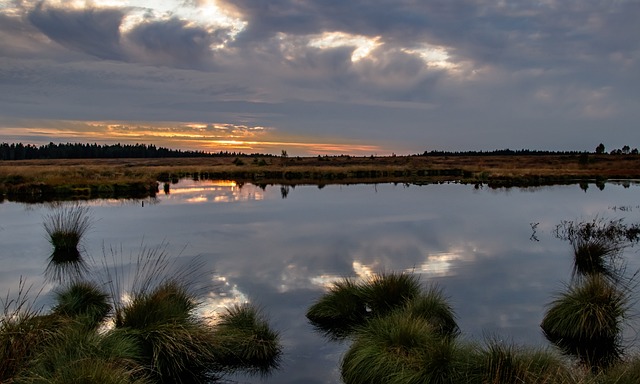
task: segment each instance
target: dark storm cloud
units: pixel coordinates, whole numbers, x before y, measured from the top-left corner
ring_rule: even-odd
[[[390,148],[401,143],[415,151],[433,148],[460,149],[492,149],[504,147],[538,147],[552,149],[591,149],[604,140],[608,146],[633,145],[640,137],[634,123],[640,119],[637,91],[640,85],[640,42],[636,22],[640,17],[640,1],[634,0],[501,2],[461,0],[410,1],[224,0],[216,3],[239,23],[220,25],[201,19],[189,19],[205,1],[183,1],[170,11],[131,7],[70,9],[63,3],[16,2],[7,14],[0,13],[0,81],[6,96],[0,96],[0,116],[79,119],[195,121],[266,127],[290,135],[340,136],[349,139],[365,138],[387,142]]]
[[[88,8],[80,10],[55,8],[45,6],[41,3],[28,13],[28,20],[44,34],[52,40],[69,49],[82,52],[103,59],[119,60],[123,58],[123,54],[120,44],[120,35],[119,28],[125,13],[116,9],[96,9]]]
[[[221,29],[211,33],[202,27],[189,26],[188,22],[174,18],[166,20],[149,22],[140,24],[126,35],[136,47],[143,50],[151,61],[157,61],[164,64],[172,64],[178,67],[195,67],[203,65],[211,58],[211,46],[215,44],[222,44],[228,37],[228,31]]]

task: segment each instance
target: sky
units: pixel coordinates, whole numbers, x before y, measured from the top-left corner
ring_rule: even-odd
[[[496,149],[593,150],[601,142],[608,149],[640,146],[640,0],[166,0],[122,0],[64,1],[0,0],[0,142],[21,142],[39,145],[51,142],[145,143],[187,150],[222,151],[299,155],[372,155],[413,154],[433,150],[492,150]]]

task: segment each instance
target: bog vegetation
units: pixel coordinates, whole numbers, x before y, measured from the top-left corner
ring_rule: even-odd
[[[180,178],[233,180],[239,183],[252,183],[265,186],[275,184],[285,185],[308,184],[317,185],[359,183],[394,183],[417,184],[456,182],[470,184],[477,188],[487,186],[492,188],[525,187],[556,184],[579,184],[585,190],[591,183],[602,189],[607,179],[622,179],[630,182],[640,178],[640,157],[637,150],[626,147],[606,153],[599,145],[595,152],[515,150],[477,151],[454,152],[448,151],[426,151],[421,154],[398,156],[368,156],[358,157],[349,155],[306,157],[290,156],[285,149],[281,155],[232,153],[227,152],[211,153],[181,151],[141,144],[130,145],[64,144],[49,144],[38,147],[30,145],[2,143],[0,147],[0,199],[31,202],[104,198],[130,198],[153,197],[159,190],[159,183],[177,182]]]
[[[454,311],[441,289],[433,285],[424,287],[413,274],[382,273],[362,282],[348,278],[335,282],[326,293],[308,308],[307,318],[317,329],[331,340],[346,340],[350,345],[341,362],[342,380],[347,384],[378,383],[392,384],[457,383],[500,384],[504,383],[593,384],[617,383],[628,384],[640,382],[640,356],[627,354],[622,334],[630,319],[630,300],[636,284],[634,274],[628,274],[621,253],[625,247],[635,244],[639,238],[639,225],[625,225],[622,221],[595,220],[578,222],[566,221],[557,226],[555,233],[558,238],[569,241],[573,249],[574,267],[565,291],[560,293],[550,302],[540,326],[552,347],[543,349],[505,343],[493,337],[478,343],[461,338]]]
[[[272,329],[266,317],[252,304],[237,304],[216,318],[201,314],[200,292],[194,284],[199,265],[175,266],[166,252],[166,246],[150,248],[143,247],[135,258],[127,261],[135,269],[127,278],[121,250],[104,251],[103,279],[99,279],[85,258],[81,242],[91,223],[89,208],[77,205],[59,207],[46,217],[44,225],[52,246],[47,276],[50,283],[58,285],[54,290],[54,305],[47,311],[32,307],[30,303],[30,289],[21,281],[17,296],[8,296],[2,301],[4,313],[0,320],[0,383],[214,383],[230,373],[241,372],[265,375],[278,367],[282,351],[278,332]]]

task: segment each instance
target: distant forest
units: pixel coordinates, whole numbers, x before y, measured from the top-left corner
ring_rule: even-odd
[[[118,144],[106,145],[74,143],[58,144],[50,143],[46,145],[38,146],[27,144],[17,143],[2,143],[0,146],[0,160],[20,160],[43,159],[81,159],[104,158],[174,158],[197,157],[234,156],[241,155],[234,152],[228,152],[210,153],[202,151],[186,151],[171,149],[144,144]]]
[[[276,156],[269,154],[250,154],[222,151],[213,153],[201,151],[185,151],[160,147],[150,144],[103,144],[105,145],[74,143],[58,144],[50,143],[46,145],[37,146],[29,144],[15,143],[1,143],[0,148],[0,160],[62,159],[124,158],[175,158],[198,157],[227,157]],[[606,154],[604,145],[600,144],[596,147],[594,152],[576,151],[548,151],[523,149],[519,150],[506,149],[489,151],[452,151],[432,150],[413,156],[516,156],[527,155],[531,156],[556,155],[583,155],[589,153]],[[626,145],[620,149],[614,149],[607,153],[615,155],[638,154],[638,148],[632,149]],[[286,151],[282,150],[282,156],[287,158]]]

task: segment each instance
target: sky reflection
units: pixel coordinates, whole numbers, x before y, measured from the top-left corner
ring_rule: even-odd
[[[520,190],[476,190],[471,186],[453,184],[413,186],[387,184],[369,185],[295,186],[284,199],[279,186],[236,185],[232,183],[186,180],[170,186],[170,193],[144,202],[103,201],[90,203],[95,222],[83,244],[97,271],[110,246],[135,254],[142,245],[166,244],[166,250],[180,265],[203,264],[194,278],[203,291],[204,313],[214,317],[227,306],[248,301],[261,307],[284,339],[284,367],[269,378],[235,377],[239,382],[298,383],[333,383],[339,381],[338,364],[347,344],[329,343],[306,322],[305,310],[324,293],[330,283],[344,277],[365,278],[376,272],[405,271],[420,274],[422,283],[440,285],[455,310],[464,339],[481,340],[488,334],[519,343],[548,346],[538,327],[546,305],[569,280],[571,271],[571,246],[553,237],[553,229],[562,220],[592,219],[594,215],[605,218],[624,218],[627,223],[640,222],[638,185],[607,184],[603,191],[593,187],[585,192],[576,185]],[[19,276],[24,276],[37,287],[45,285],[38,303],[49,304],[51,286],[44,283],[42,275],[50,249],[43,232],[42,219],[52,208],[48,205],[27,205],[4,202],[0,206],[0,262],[0,292],[15,291]],[[625,251],[633,271],[640,265],[635,247]],[[532,223],[536,223],[536,241],[531,239]]]

